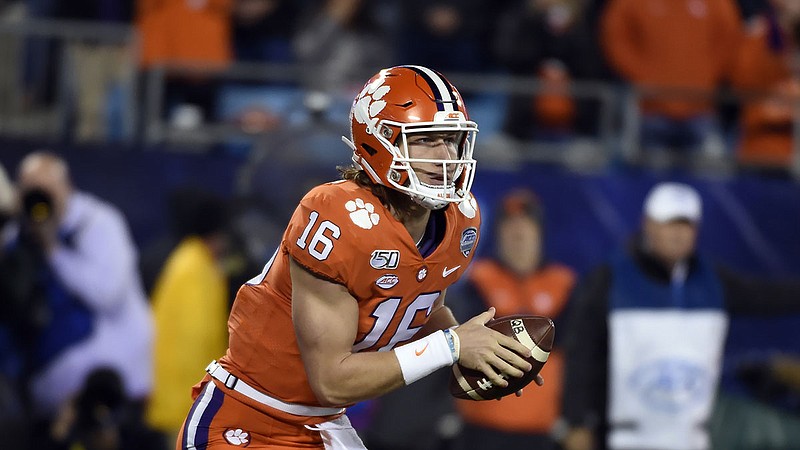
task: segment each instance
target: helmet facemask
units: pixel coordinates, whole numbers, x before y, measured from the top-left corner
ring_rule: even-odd
[[[376,135],[381,144],[392,153],[393,158],[387,179],[391,186],[408,194],[415,202],[428,209],[440,209],[453,202],[459,202],[467,198],[473,181],[476,162],[472,157],[478,125],[473,122],[464,120],[460,113],[447,115],[460,117],[440,121],[412,123],[399,123],[388,121],[379,122]],[[411,154],[409,145],[418,135],[431,135],[440,138],[447,135],[454,135],[456,154],[443,159],[421,158]],[[399,130],[393,145],[391,138],[394,130]]]

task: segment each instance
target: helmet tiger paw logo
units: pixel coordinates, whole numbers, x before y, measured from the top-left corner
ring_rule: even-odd
[[[236,446],[241,446],[246,447],[250,444],[249,433],[239,428],[235,429],[228,429],[224,434],[225,440],[230,444]]]
[[[366,202],[359,198],[355,198],[357,199],[346,202],[345,207],[350,213],[349,215],[354,224],[364,229],[370,229],[379,223],[380,219],[379,214],[375,213],[375,209],[373,204]]]
[[[372,83],[366,86],[359,95],[354,108],[354,116],[358,123],[367,124],[367,132],[371,133],[377,126],[378,119],[377,115],[386,107],[387,103],[382,98],[390,91],[390,87],[384,85],[385,78],[379,78]]]

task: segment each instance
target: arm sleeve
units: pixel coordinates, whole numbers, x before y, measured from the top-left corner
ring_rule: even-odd
[[[594,427],[601,424],[601,419],[605,414],[607,382],[608,334],[607,324],[608,308],[608,296],[611,279],[610,267],[603,266],[588,276],[575,291],[569,313],[567,333],[565,344],[564,394],[562,400],[562,415],[570,424],[575,425]]]
[[[97,208],[92,214],[79,228],[74,249],[59,245],[49,256],[50,266],[67,289],[86,303],[89,307],[98,311],[107,311],[115,309],[125,298],[125,292],[131,289],[137,289],[138,277],[135,248],[122,215],[115,210]]]
[[[753,276],[747,276],[723,267],[717,269],[723,288],[725,301],[730,313],[736,315],[763,316],[773,316],[785,314],[800,314],[800,279],[769,280]]]

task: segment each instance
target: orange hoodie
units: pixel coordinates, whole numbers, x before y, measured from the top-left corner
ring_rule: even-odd
[[[740,20],[733,0],[609,0],[601,20],[601,42],[610,64],[619,74],[635,85],[642,87],[705,90],[711,93],[728,74],[739,38]],[[681,119],[712,111],[713,101],[692,96],[688,98],[660,99],[654,98],[643,102],[642,106],[644,111]]]
[[[793,78],[790,71],[788,50],[782,52],[771,50],[768,44],[768,27],[765,19],[760,17],[752,20],[747,28],[738,56],[732,80],[734,86],[745,94],[741,118],[741,139],[737,154],[738,161],[744,164],[762,166],[785,167],[790,163],[792,155],[792,135],[793,107],[789,100],[800,100],[800,80]],[[747,97],[748,92],[756,97]],[[758,92],[768,96],[758,96]]]

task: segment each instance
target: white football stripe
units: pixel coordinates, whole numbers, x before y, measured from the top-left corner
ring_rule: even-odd
[[[533,358],[542,363],[546,362],[549,356],[549,352],[543,350],[533,341],[524,324],[524,321],[520,320],[519,328],[515,327],[512,327],[515,331],[516,338],[531,351]]]
[[[453,366],[453,370],[457,381],[459,385],[469,396],[475,400],[484,400],[469,384],[464,377],[457,363],[456,365]]]

